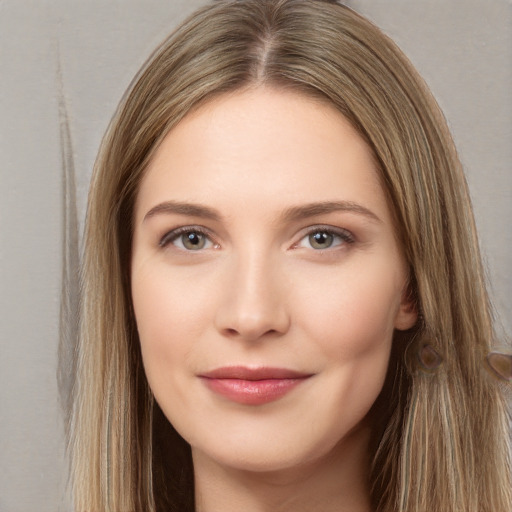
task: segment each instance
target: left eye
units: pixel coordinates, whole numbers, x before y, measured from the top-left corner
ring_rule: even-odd
[[[326,229],[317,229],[304,236],[297,245],[299,247],[305,247],[317,250],[327,249],[339,246],[345,243],[353,243],[353,238],[349,232],[344,230],[339,232]]]

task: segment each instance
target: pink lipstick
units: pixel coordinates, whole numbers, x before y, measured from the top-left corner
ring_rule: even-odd
[[[253,368],[237,366],[219,368],[200,375],[207,387],[212,391],[234,402],[247,405],[260,405],[277,400],[282,397],[301,383],[313,375],[286,369],[265,367]]]

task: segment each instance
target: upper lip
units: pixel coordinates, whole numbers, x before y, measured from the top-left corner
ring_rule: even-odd
[[[227,366],[225,367],[220,367],[205,373],[200,374],[200,377],[215,379],[230,379],[251,380],[253,381],[271,379],[294,379],[310,377],[312,374],[284,368],[264,367]]]

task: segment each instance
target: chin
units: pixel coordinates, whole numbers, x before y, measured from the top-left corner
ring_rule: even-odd
[[[308,463],[313,461],[313,457],[302,453],[285,453],[271,449],[262,449],[262,447],[255,447],[251,449],[247,447],[240,449],[233,447],[229,451],[225,450],[219,451],[210,451],[206,452],[192,447],[192,455],[195,463],[199,460],[209,460],[214,464],[237,471],[255,473],[272,473],[286,471]]]
[[[248,435],[246,431],[239,434],[233,433],[226,439],[217,437],[217,443],[209,443],[203,438],[201,443],[196,444],[192,442],[192,454],[195,462],[208,460],[212,463],[230,469],[243,472],[266,473],[285,472],[314,465],[319,462],[330,458],[335,459],[355,450],[366,449],[370,433],[370,429],[366,427],[365,422],[362,422],[344,435],[318,439],[314,439],[305,432],[298,436],[288,435],[284,432],[275,432],[273,436],[261,432]]]

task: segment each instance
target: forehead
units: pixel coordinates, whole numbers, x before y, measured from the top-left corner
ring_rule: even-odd
[[[366,143],[345,118],[332,106],[323,101],[293,92],[260,87],[222,95],[203,105],[185,117],[164,139],[153,158],[142,181],[137,200],[136,215],[140,215],[159,202],[173,200],[206,203],[215,203],[215,207],[245,211],[250,207],[265,213],[290,205],[318,201],[356,201],[377,210],[380,216],[389,217],[389,212],[372,152]]]

